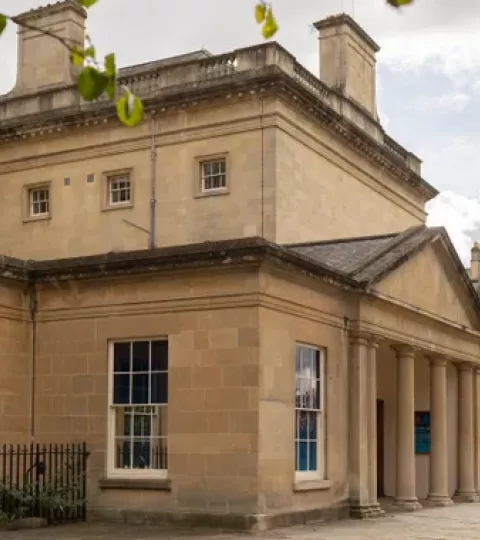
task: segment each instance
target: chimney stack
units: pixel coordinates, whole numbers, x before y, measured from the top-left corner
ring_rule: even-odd
[[[480,275],[480,246],[476,241],[471,250],[471,259],[470,276],[471,280],[475,283],[479,281]]]
[[[67,48],[57,40],[32,29],[18,26],[18,53],[17,80],[12,93],[21,94],[34,92],[51,87],[68,85],[74,83],[74,73],[70,61],[70,54]],[[84,46],[86,12],[76,0],[65,0],[26,12],[18,16],[19,20],[29,26],[51,31],[65,40],[71,45]]]
[[[374,40],[346,13],[329,17],[314,24],[319,36],[320,62],[320,79],[325,83],[362,107],[378,120],[376,101],[376,61],[375,54],[381,49]]]

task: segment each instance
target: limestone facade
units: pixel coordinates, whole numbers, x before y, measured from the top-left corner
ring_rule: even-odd
[[[316,23],[320,40],[320,80],[307,71],[280,44],[267,43],[212,57],[204,51],[122,70],[119,79],[144,99],[148,119],[134,131],[118,124],[108,103],[81,104],[61,49],[52,49],[56,63],[31,64],[31,47],[48,55],[47,38],[19,33],[19,71],[15,90],[0,99],[0,194],[6,208],[0,219],[0,334],[3,361],[0,366],[0,437],[3,442],[86,442],[91,453],[88,462],[88,515],[135,521],[183,521],[262,529],[332,516],[381,517],[386,496],[397,507],[413,511],[425,504],[448,505],[454,500],[476,501],[480,490],[480,300],[444,229],[426,227],[424,206],[437,192],[421,178],[420,160],[388,137],[378,121],[375,97],[375,43],[350,17],[341,15]],[[85,14],[70,0],[22,16],[82,41]],[[425,427],[427,448],[419,451],[416,427]]]

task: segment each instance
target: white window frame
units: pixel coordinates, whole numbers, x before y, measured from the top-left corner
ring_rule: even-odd
[[[112,207],[116,207],[128,205],[132,205],[132,183],[131,176],[130,172],[123,172],[121,173],[112,173],[107,176],[108,203]],[[128,200],[122,201],[113,201],[113,192],[121,192],[122,188],[118,189],[114,190],[112,184],[117,181],[128,181],[128,188],[123,188],[124,189],[128,189],[129,195]]]
[[[147,337],[123,339],[113,339],[108,342],[108,425],[107,429],[108,433],[107,448],[107,478],[160,479],[164,479],[168,478],[168,444],[169,438],[168,419],[167,422],[167,432],[166,436],[167,444],[167,469],[128,469],[115,467],[116,437],[116,416],[115,411],[116,407],[113,403],[114,359],[114,345],[117,343],[131,343],[145,341],[165,341],[169,344],[167,336],[160,337]],[[150,405],[154,407],[166,407],[168,417],[168,406],[169,398],[167,394],[167,404],[163,405]],[[168,357],[167,374],[170,372],[170,363]],[[157,420],[160,413],[158,409],[156,416]],[[169,385],[169,375],[167,380]],[[124,407],[129,406],[125,403]]]
[[[205,194],[219,192],[225,192],[228,188],[228,180],[227,176],[228,172],[227,167],[227,161],[226,157],[222,156],[223,157],[218,157],[200,160],[200,172],[201,192]],[[223,171],[218,174],[214,175],[205,175],[205,166],[214,163],[223,163]],[[223,176],[224,181],[224,185],[218,187],[208,188],[206,186],[206,181],[208,178],[221,177]]]
[[[50,214],[50,204],[51,206],[50,190],[49,186],[43,185],[45,186],[37,186],[28,188],[29,213],[29,217],[33,218],[49,216]],[[34,193],[43,191],[47,193],[47,198],[42,199],[39,201],[33,201]],[[47,208],[47,212],[34,212],[34,204],[41,204],[46,203]]]
[[[294,461],[295,481],[300,482],[314,480],[324,480],[326,475],[326,453],[325,448],[326,444],[325,419],[325,362],[326,352],[324,348],[318,347],[303,343],[296,343],[295,348],[294,371],[295,382],[294,411]],[[297,377],[297,356],[300,349],[306,349],[318,354],[319,366],[318,377],[309,380],[318,380],[319,388],[319,394],[318,407],[297,407],[297,381],[306,379],[302,377]],[[297,446],[300,442],[297,438],[297,410],[304,410],[316,413],[316,434],[317,432],[316,445],[317,452],[316,459],[317,470],[309,471],[305,471],[297,470],[298,465],[297,458],[298,460]]]

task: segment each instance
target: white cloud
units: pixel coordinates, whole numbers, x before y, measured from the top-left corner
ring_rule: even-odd
[[[387,65],[394,71],[417,71],[423,69],[426,65],[433,72],[444,75],[455,81],[468,75],[477,73],[480,69],[480,41],[477,37],[480,33],[480,23],[462,28],[446,30],[433,28],[428,28],[410,32],[406,31],[396,34],[386,35],[381,39],[382,50],[379,54],[379,61]]]
[[[454,112],[458,113],[465,109],[472,99],[471,96],[463,92],[456,92],[435,96],[420,96],[412,103],[406,104],[404,109],[421,112],[428,112],[432,111],[438,113],[447,113]]]
[[[446,191],[441,193],[433,200],[427,204],[428,218],[426,223],[430,226],[444,226],[446,229],[464,265],[468,267],[470,264],[470,252],[473,242],[480,229],[480,199],[471,199],[450,191]]]

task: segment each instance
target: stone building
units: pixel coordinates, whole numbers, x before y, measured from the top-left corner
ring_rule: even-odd
[[[88,498],[91,515],[114,519],[167,520],[260,528],[295,523],[328,515],[376,516],[382,513],[379,502],[390,496],[396,506],[415,511],[423,504],[450,505],[451,499],[475,501],[480,490],[480,300],[444,229],[425,227],[425,203],[438,192],[421,178],[421,161],[390,138],[379,123],[375,97],[377,44],[347,15],[336,15],[315,24],[319,37],[319,77],[304,69],[290,53],[273,41],[215,56],[203,51],[121,69],[119,84],[126,84],[145,101],[147,120],[135,130],[120,126],[109,102],[83,103],[75,89],[67,51],[49,38],[26,29],[19,32],[17,84],[10,93],[0,98],[0,195],[5,207],[0,217],[0,343],[0,442],[87,442],[89,449]],[[29,24],[49,28],[72,40],[83,40],[86,13],[72,0],[68,0],[20,15]]]

